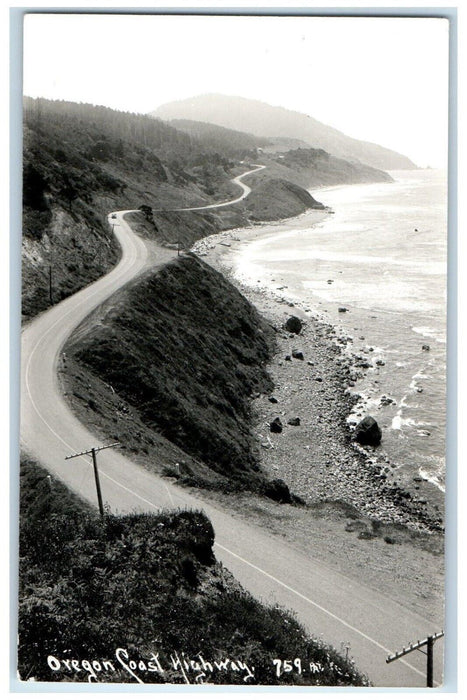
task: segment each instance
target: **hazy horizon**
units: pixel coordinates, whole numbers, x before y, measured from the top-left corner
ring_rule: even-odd
[[[184,100],[200,95],[218,94],[255,100],[307,115],[356,139],[377,144],[407,156],[418,166],[445,167],[447,158],[448,91],[448,21],[441,19],[330,17],[287,17],[79,14],[26,14],[24,36],[24,95],[99,105],[123,111],[146,114],[169,102]]]

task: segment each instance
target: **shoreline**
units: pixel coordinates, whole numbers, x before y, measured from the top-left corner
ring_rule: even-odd
[[[278,403],[271,403],[268,396],[257,396],[253,402],[254,424],[261,450],[262,468],[269,477],[283,479],[295,494],[304,499],[307,504],[338,499],[357,508],[368,519],[387,524],[392,523],[423,531],[442,531],[442,500],[435,495],[436,486],[422,478],[402,482],[397,476],[397,466],[390,461],[382,448],[363,448],[351,442],[350,419],[360,396],[351,392],[356,369],[355,365],[362,358],[348,347],[347,340],[329,320],[320,318],[318,310],[284,295],[281,288],[274,289],[259,280],[252,286],[239,279],[236,268],[240,251],[254,241],[265,238],[306,217],[308,227],[314,227],[330,214],[322,210],[309,210],[298,216],[274,222],[257,223],[246,229],[230,229],[202,239],[190,249],[228,278],[256,307],[261,314],[275,327],[278,349],[268,368],[275,386],[273,397]],[[300,317],[304,324],[300,335],[288,334],[282,327],[291,314]],[[269,423],[277,417],[281,419],[284,430],[278,435],[269,432]],[[303,360],[292,358],[294,348],[303,353]],[[300,418],[300,425],[291,427],[288,420]]]

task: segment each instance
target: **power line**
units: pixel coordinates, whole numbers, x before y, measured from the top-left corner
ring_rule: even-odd
[[[66,460],[81,456],[90,454],[92,457],[94,473],[99,509],[102,520],[104,519],[104,510],[97,463],[97,452],[113,447],[120,445],[121,443],[117,442],[111,444],[98,447],[93,447],[88,450],[73,454],[65,457],[65,461]]]
[[[417,650],[421,651],[421,647],[426,646],[428,650],[420,652],[427,655],[427,687],[433,687],[433,649],[434,641],[444,636],[444,631],[441,631],[433,635],[429,636],[422,641],[418,640],[415,644],[411,644],[400,651],[388,656],[385,663],[389,663],[400,658],[413,651]]]

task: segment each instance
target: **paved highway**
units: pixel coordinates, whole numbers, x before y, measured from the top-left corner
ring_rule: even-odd
[[[117,513],[154,511],[164,507],[202,508],[211,520],[216,532],[215,555],[249,591],[266,603],[277,603],[293,610],[308,630],[339,648],[342,641],[350,641],[351,653],[361,671],[366,672],[376,686],[425,686],[425,657],[416,652],[387,666],[385,659],[388,654],[441,628],[433,629],[433,624],[378,592],[368,588],[306,556],[292,546],[262,529],[233,516],[134,464],[116,449],[109,449],[98,454],[103,500]],[[116,212],[114,231],[122,248],[122,260],[109,274],[42,314],[26,325],[22,333],[21,384],[21,448],[83,497],[97,504],[91,461],[87,456],[65,461],[65,456],[96,446],[100,442],[73,415],[60,392],[57,376],[57,363],[66,340],[81,321],[96,307],[150,264],[146,243],[135,234],[124,220],[124,212]],[[436,642],[435,680],[442,678],[441,657],[441,642]],[[177,253],[160,247],[160,258],[155,268],[163,265]]]
[[[241,187],[243,191],[241,195],[235,199],[213,204],[196,207],[194,207],[173,209],[169,211],[194,211],[214,209],[229,206],[241,201],[247,197],[252,189],[242,182],[243,178],[249,175],[264,169],[267,166],[261,165],[256,165],[253,169],[248,171],[233,179],[232,182]]]

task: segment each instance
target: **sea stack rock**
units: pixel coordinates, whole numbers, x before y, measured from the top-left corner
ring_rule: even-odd
[[[303,325],[302,321],[296,316],[292,316],[288,318],[285,324],[286,330],[292,333],[298,334],[301,332]]]
[[[354,440],[363,445],[376,446],[380,444],[382,436],[382,432],[375,419],[370,416],[367,416],[356,426],[355,431]]]

